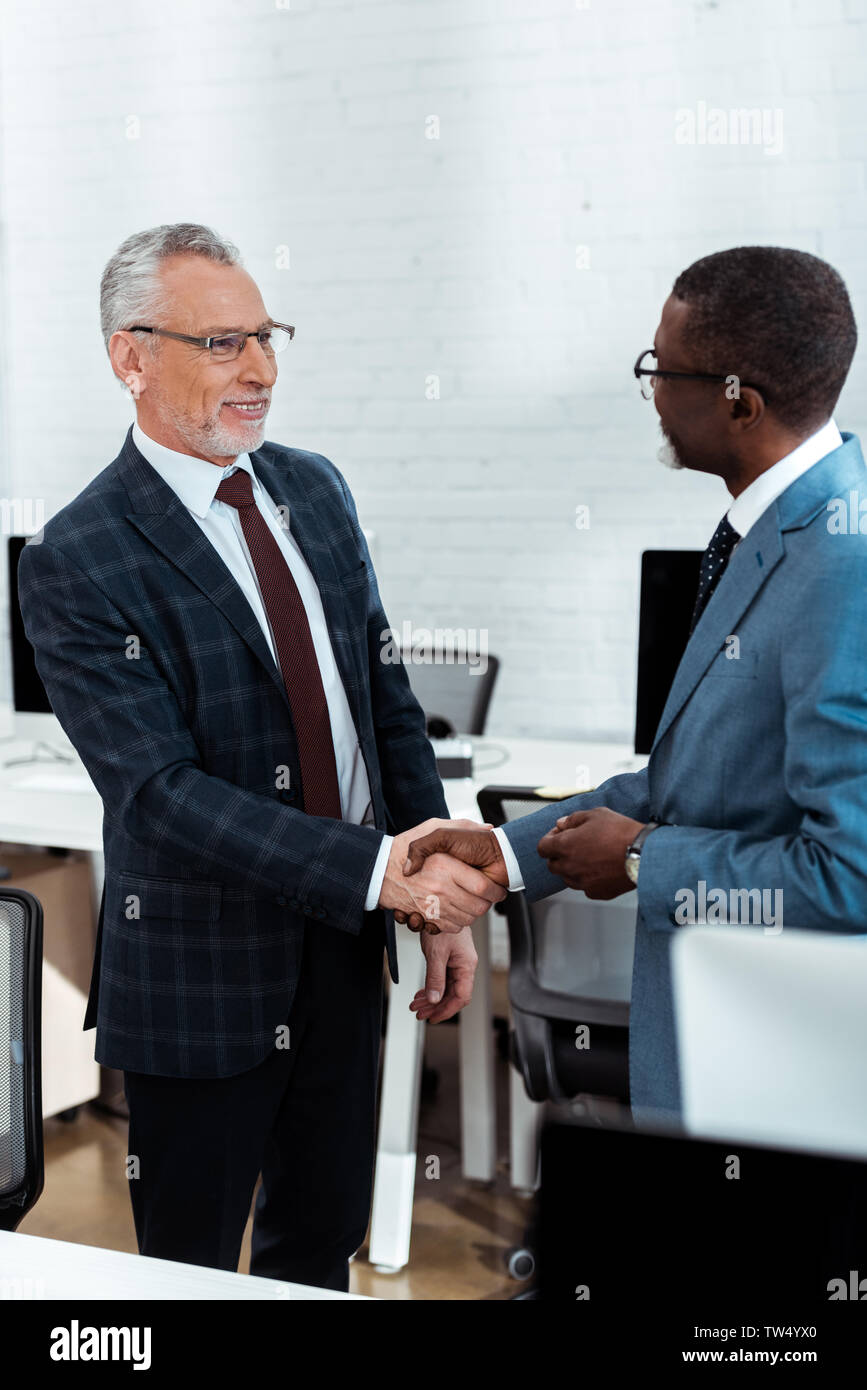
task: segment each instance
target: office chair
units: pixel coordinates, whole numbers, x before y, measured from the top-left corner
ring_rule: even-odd
[[[13,1232],[41,1194],[44,1178],[41,1076],[41,1008],[43,916],[41,903],[24,889],[0,888],[0,1229]]]
[[[628,1042],[634,927],[634,914],[622,911],[623,922],[615,925],[607,903],[596,904],[577,891],[568,889],[531,904],[523,893],[510,892],[496,909],[506,917],[510,947],[509,994],[512,1014],[508,1058],[522,1077],[528,1098],[563,1109],[578,1098],[602,1098],[624,1108],[629,1104]],[[498,827],[538,809],[553,800],[530,788],[491,785],[479,791],[477,801],[484,820]],[[536,1229],[529,1227],[523,1244],[506,1252],[506,1268],[515,1280],[528,1280],[535,1270]],[[516,1296],[521,1300],[539,1297],[535,1288]]]
[[[522,1076],[528,1097],[535,1101],[567,1102],[580,1095],[604,1096],[629,1104],[628,1034],[634,928],[631,914],[624,913],[623,928],[602,922],[598,906],[576,891],[566,889],[548,898],[530,904],[523,893],[509,893],[502,906],[507,923],[510,945],[509,997],[512,1009],[511,1059]],[[478,793],[478,804],[484,820],[498,826],[530,813],[551,800],[529,788],[488,785]],[[576,1042],[580,1025],[587,1025],[589,1046],[579,1047]]]
[[[500,664],[496,657],[487,655],[485,672],[470,664],[455,648],[441,648],[436,650],[433,661],[413,663],[411,650],[404,648],[401,654],[413,692],[421,705],[428,720],[428,733],[435,737],[445,737],[453,734],[480,735],[484,732],[490,703]]]

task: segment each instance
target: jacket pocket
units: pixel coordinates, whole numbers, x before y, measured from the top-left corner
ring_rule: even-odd
[[[367,585],[367,568],[364,560],[359,560],[354,566],[339,575],[341,585],[346,589],[353,591]]]
[[[137,901],[137,916],[142,919],[153,917],[165,919],[215,921],[219,919],[222,911],[222,884],[218,882],[182,880],[124,872],[117,877],[121,895],[121,911],[125,914],[128,907],[135,906],[128,901],[134,897]]]

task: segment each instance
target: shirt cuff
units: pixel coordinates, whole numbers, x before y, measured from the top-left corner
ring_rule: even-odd
[[[518,861],[503,828],[494,828],[493,833],[498,842],[506,864],[508,875],[508,887],[511,892],[524,889],[524,883]]]
[[[388,861],[394,837],[388,835],[384,835],[377,858],[374,865],[364,906],[364,911],[374,911],[378,905]]]

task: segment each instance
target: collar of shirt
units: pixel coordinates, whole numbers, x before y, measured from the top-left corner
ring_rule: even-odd
[[[829,420],[818,430],[754,480],[733,502],[727,514],[728,521],[742,539],[771,503],[799,477],[826,455],[842,445],[842,438],[834,420]]]
[[[175,451],[155,441],[143,432],[137,422],[133,424],[133,440],[137,448],[190,510],[202,519],[207,515],[221,481],[232,474],[236,468],[245,469],[251,476],[254,495],[259,491],[259,485],[248,453],[239,454],[235,460],[222,469],[207,460]]]

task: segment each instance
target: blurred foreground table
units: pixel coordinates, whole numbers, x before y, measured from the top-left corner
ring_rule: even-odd
[[[359,1299],[370,1302],[361,1296],[139,1255],[0,1230],[0,1301],[13,1300],[312,1300]]]

